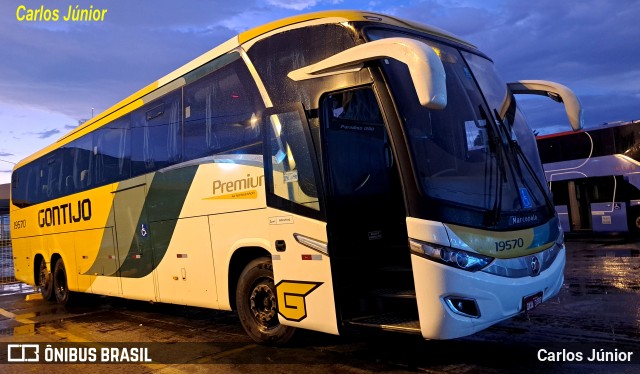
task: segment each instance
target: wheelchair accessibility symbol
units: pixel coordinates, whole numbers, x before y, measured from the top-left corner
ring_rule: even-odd
[[[146,237],[148,236],[148,232],[147,228],[145,224],[141,224],[141,226],[140,233],[142,237]]]

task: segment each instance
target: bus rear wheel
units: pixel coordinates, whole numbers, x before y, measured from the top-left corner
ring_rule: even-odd
[[[52,273],[48,271],[45,260],[41,259],[39,267],[39,274],[38,285],[40,288],[43,299],[49,301],[53,301],[55,297],[53,283]]]
[[[58,259],[58,261],[56,261],[53,273],[53,286],[56,300],[59,304],[64,305],[68,303],[69,301],[70,292],[68,288],[67,278],[66,271],[64,263],[62,259]]]
[[[254,260],[248,264],[240,275],[236,291],[236,305],[239,318],[244,329],[251,338],[258,343],[272,345],[282,345],[289,341],[295,332],[295,328],[279,324],[277,313],[277,296],[274,281],[271,259],[263,257]]]

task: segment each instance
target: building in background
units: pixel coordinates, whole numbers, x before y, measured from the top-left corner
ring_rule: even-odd
[[[8,216],[9,212],[10,187],[10,184],[6,183],[8,184],[0,184],[0,215],[4,216]]]
[[[14,276],[12,250],[10,236],[9,200],[10,198],[10,184],[1,184],[0,187],[0,284],[4,285],[6,283],[12,282],[15,280]]]

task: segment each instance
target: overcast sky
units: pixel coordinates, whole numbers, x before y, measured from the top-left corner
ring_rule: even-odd
[[[554,80],[573,88],[585,108],[585,127],[597,126],[605,122],[640,120],[640,0],[510,0],[425,0],[368,1],[352,0],[248,0],[230,1],[180,0],[93,1],[73,0],[2,0],[0,9],[0,161],[0,184],[9,182],[12,165],[6,161],[15,162],[54,141],[77,125],[79,120],[90,118],[93,110],[97,114],[136,91],[240,32],[276,19],[306,12],[338,8],[376,11],[440,27],[471,42],[493,58],[504,80],[539,79]],[[59,9],[61,19],[70,5],[108,9],[103,22],[21,22],[16,19],[16,11],[21,4],[30,9]],[[531,126],[541,133],[549,133],[569,128],[562,106],[543,98],[526,100],[523,105]]]

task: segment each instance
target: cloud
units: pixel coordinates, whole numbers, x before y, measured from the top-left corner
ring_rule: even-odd
[[[639,72],[638,66],[633,60],[640,54],[640,46],[628,41],[640,39],[640,29],[635,25],[636,19],[635,14],[640,13],[640,2],[625,2],[625,12],[620,12],[620,4],[599,1],[565,2],[543,0],[529,3],[525,10],[511,6],[506,9],[512,21],[501,27],[494,40],[488,45],[500,59],[507,74],[511,75],[515,71],[528,71],[550,77],[557,80],[576,81],[584,85],[587,91],[619,91],[600,84],[589,84],[588,81],[605,76],[611,77],[609,84],[620,84],[619,77],[634,71]],[[640,86],[636,83],[627,87],[632,90],[639,90]]]
[[[287,0],[266,0],[268,4],[278,7],[287,9],[291,9],[300,11],[314,6],[319,2],[315,0],[297,0],[293,1]]]
[[[144,0],[130,1],[78,0],[79,7],[109,8],[105,21],[98,23],[29,23],[15,21],[15,8],[25,2],[0,1],[0,49],[7,51],[0,66],[0,102],[28,105],[76,119],[87,118],[94,107],[96,115],[141,88],[242,31],[305,10],[320,10],[328,7],[367,8],[435,26],[464,37],[493,58],[503,78],[508,81],[523,79],[545,79],[558,81],[574,89],[585,105],[585,117],[589,123],[599,122],[602,117],[609,116],[613,119],[631,119],[640,117],[640,67],[637,63],[640,52],[640,31],[636,18],[640,11],[640,1],[626,1],[622,8],[619,2],[594,0],[572,1],[542,0],[531,2],[496,0],[401,0],[393,3],[376,0],[257,0],[218,2],[187,0],[181,2]],[[43,0],[37,4],[62,10],[71,3],[57,0]],[[42,131],[54,127],[70,131],[70,125],[49,123],[31,132]],[[552,122],[559,123],[564,117],[563,108],[559,109]]]
[[[584,115],[585,128],[598,126],[604,123],[618,121],[627,121],[640,119],[640,113],[637,111],[638,99],[624,94],[613,95],[592,94],[594,95],[582,95],[581,100],[584,110],[583,117]],[[526,116],[530,126],[534,129],[538,130],[541,134],[546,134],[561,131],[570,131],[570,126],[563,105],[560,104],[541,96],[523,96],[518,98],[518,105]]]
[[[281,9],[274,10],[267,7],[259,7],[222,19],[216,21],[216,26],[232,31],[230,37],[234,34],[238,34],[259,25],[267,23],[288,15],[290,13],[280,14]]]
[[[626,1],[621,9],[621,3],[596,0],[572,1],[542,0],[531,2],[494,1],[490,2],[470,1],[428,0],[395,7],[390,10],[398,16],[415,20],[441,28],[460,36],[474,44],[493,59],[503,79],[509,81],[528,79],[541,79],[557,81],[573,89],[583,103],[586,126],[614,120],[632,120],[640,117],[640,66],[637,62],[640,55],[640,43],[631,42],[640,39],[640,29],[637,25],[637,16],[640,12],[640,1]],[[543,118],[549,125],[567,123],[563,107],[559,105],[539,113],[527,108],[531,118]]]
[[[501,18],[495,8],[489,8],[483,5],[477,3],[473,4],[463,4],[465,3],[452,4],[448,2],[433,0],[428,0],[414,5],[400,6],[395,6],[385,11],[400,17],[435,26],[460,36],[466,36],[486,30],[494,29],[501,22]]]
[[[60,133],[61,131],[57,129],[52,129],[50,130],[42,131],[34,134],[39,138],[42,139],[45,139]]]
[[[277,7],[281,8],[294,10],[299,11],[311,8],[317,5],[321,4],[325,4],[333,6],[343,3],[343,0],[326,0],[322,1],[314,0],[266,0],[267,4]]]
[[[13,155],[15,154],[11,153],[5,152],[0,152],[0,157],[14,156]]]
[[[254,1],[231,2],[213,2],[194,0],[179,2],[138,1],[132,2],[91,2],[77,1],[82,8],[93,4],[95,8],[109,8],[104,22],[90,24],[57,22],[58,27],[43,27],[46,23],[16,22],[14,13],[19,3],[12,1],[0,3],[0,49],[13,52],[4,56],[0,69],[0,101],[16,104],[24,103],[77,118],[86,118],[94,107],[97,114],[119,101],[233,36],[237,32],[218,23],[222,21],[256,8]],[[41,4],[50,9],[58,8],[62,14],[65,5],[58,1],[44,0]]]

